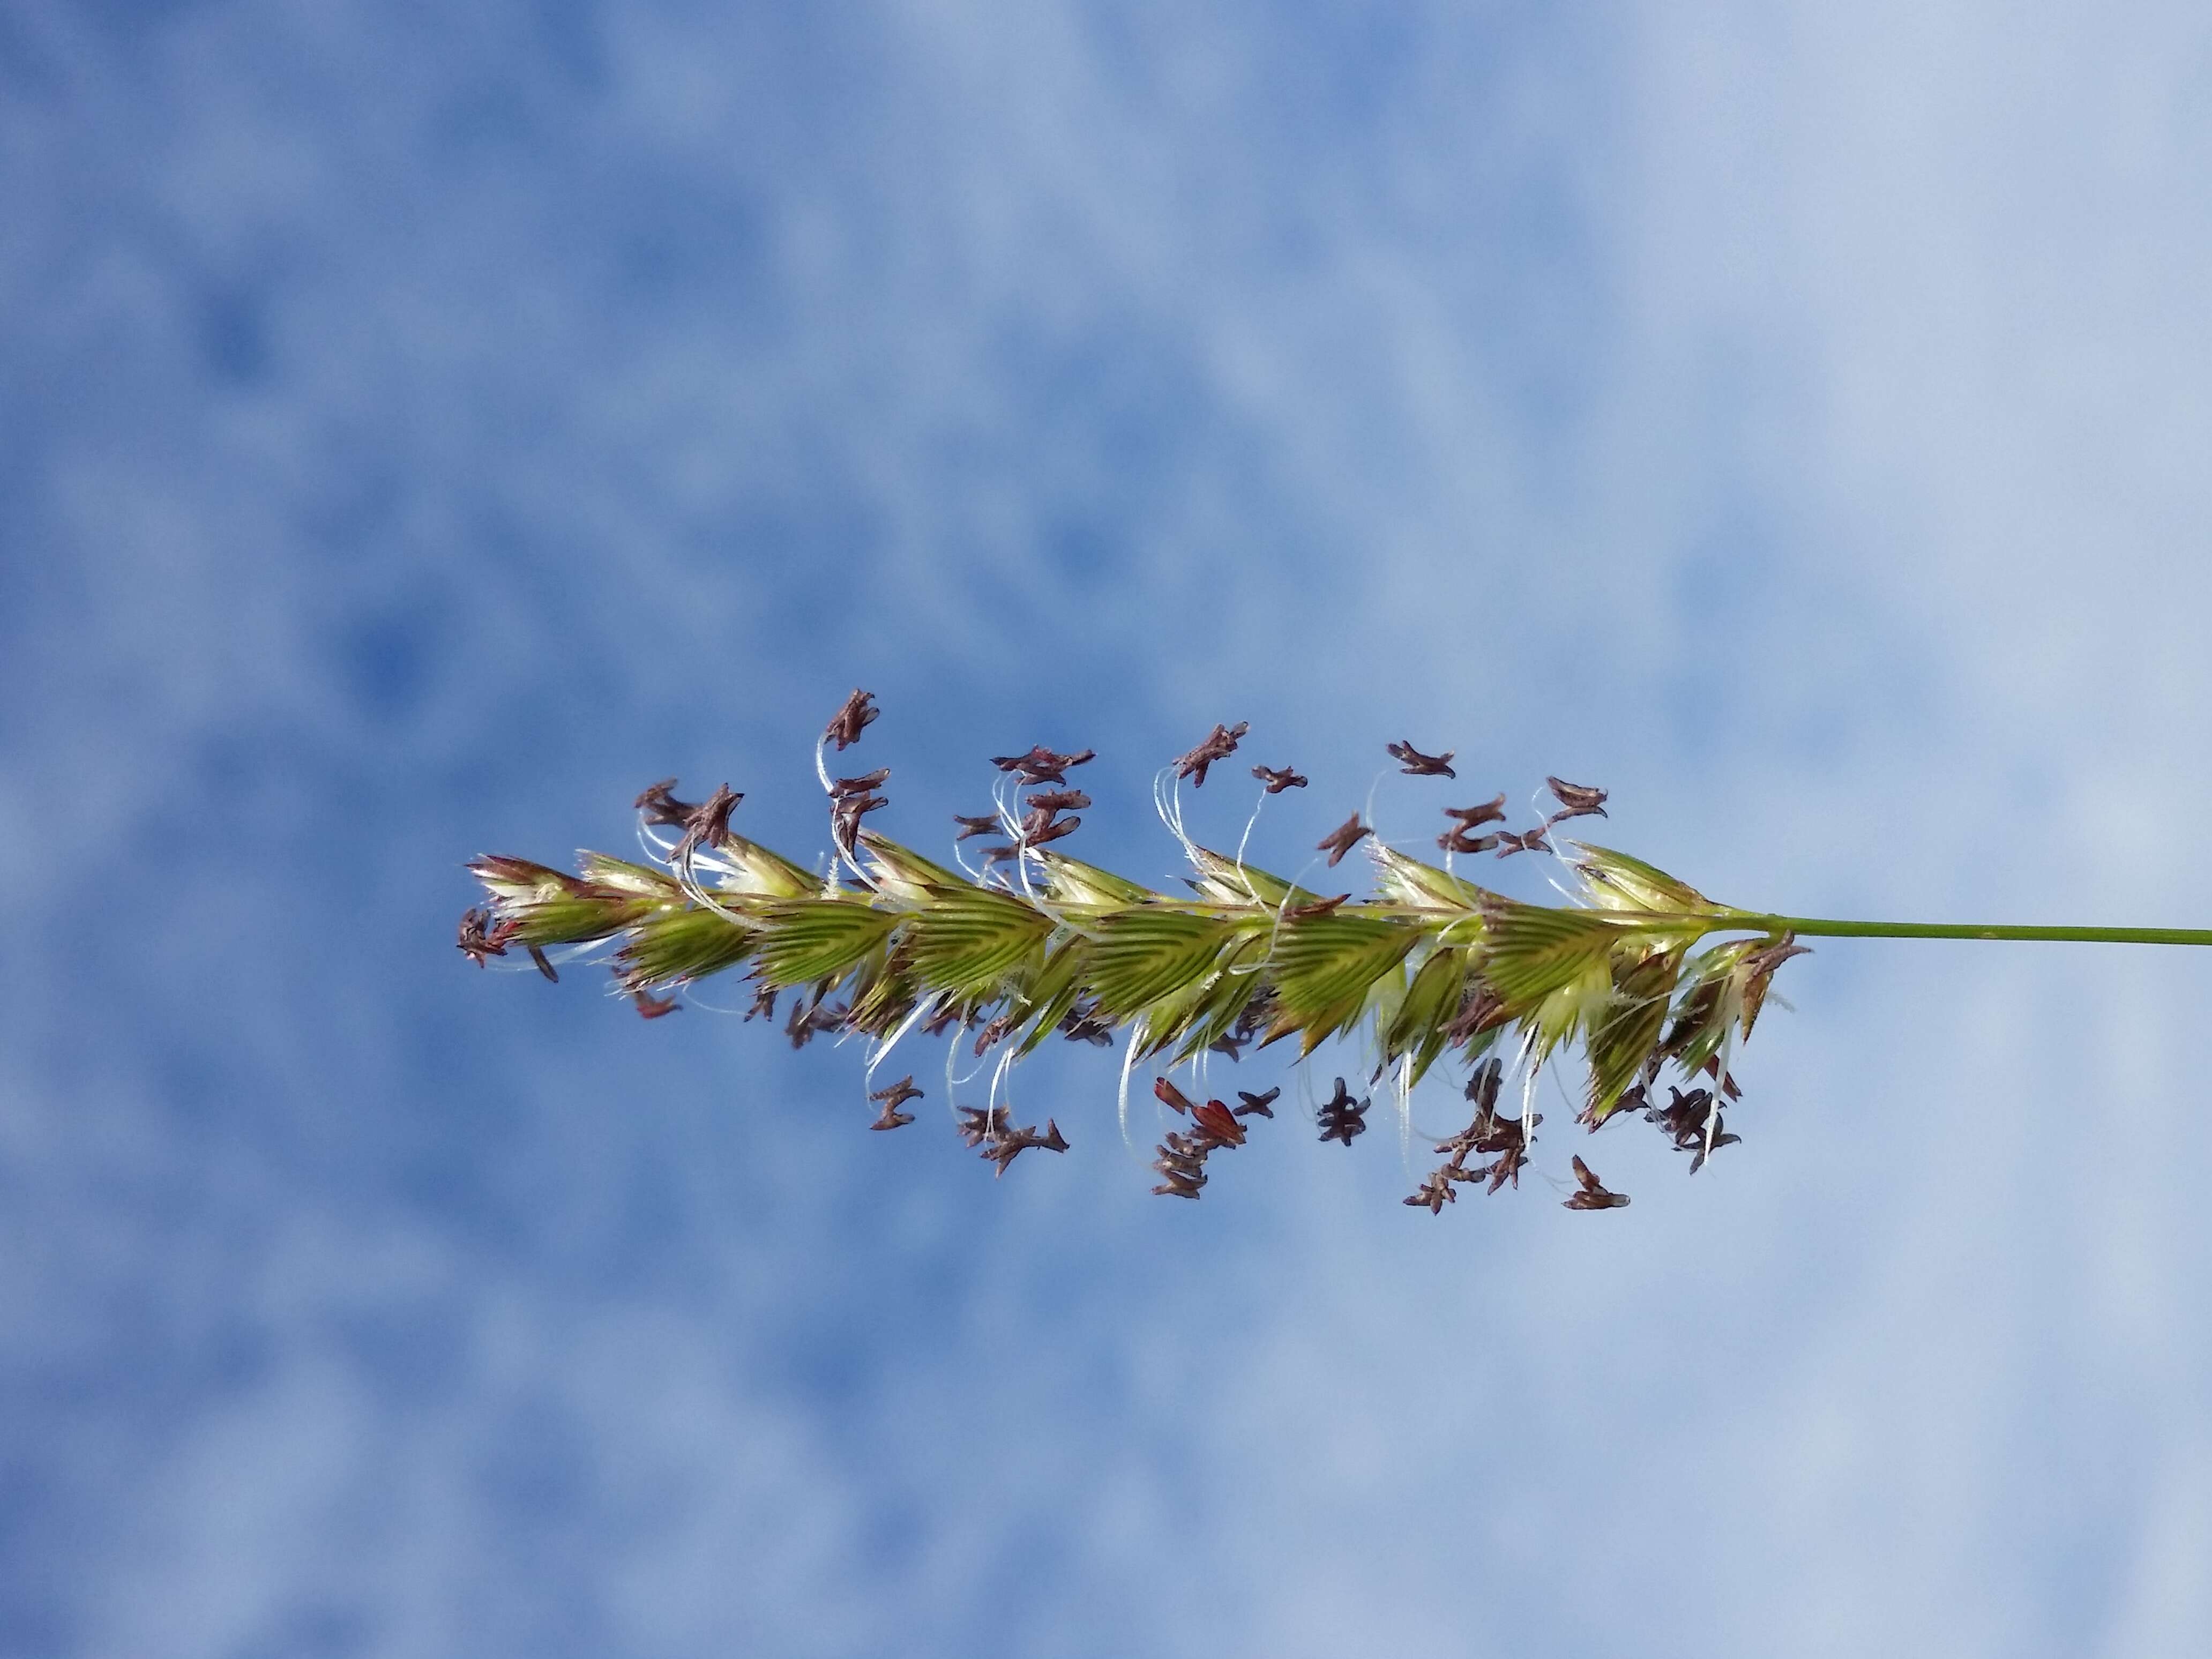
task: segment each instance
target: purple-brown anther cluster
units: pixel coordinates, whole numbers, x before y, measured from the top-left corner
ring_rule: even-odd
[[[1194,787],[1203,787],[1212,764],[1231,757],[1249,729],[1249,722],[1239,721],[1232,727],[1217,723],[1211,733],[1173,763],[1176,779],[1190,779]]]
[[[511,939],[519,924],[513,921],[495,921],[490,910],[474,907],[464,911],[459,927],[459,950],[480,969],[489,957],[504,956],[507,940]]]
[[[1481,825],[1505,822],[1504,793],[1472,807],[1443,809],[1451,826],[1437,837],[1437,845],[1449,854],[1468,855],[1495,850],[1500,859],[1524,852],[1553,852],[1547,834],[1553,825],[1570,819],[1590,815],[1605,816],[1606,790],[1567,783],[1555,776],[1547,778],[1547,787],[1561,806],[1533,828],[1517,832],[1503,829],[1486,834],[1475,833]],[[1390,753],[1406,762],[1403,769],[1411,775],[1455,775],[1443,763],[1453,757],[1425,757],[1407,744],[1389,744]]]
[[[1443,851],[1465,855],[1487,851],[1499,844],[1500,835],[1477,836],[1474,832],[1480,825],[1504,820],[1504,793],[1501,793],[1491,801],[1464,808],[1443,808],[1444,816],[1454,822],[1451,828],[1437,837],[1437,844]]]
[[[1005,839],[1006,844],[985,850],[986,866],[1014,860],[1024,854],[1064,838],[1080,827],[1081,817],[1058,816],[1090,807],[1091,798],[1080,789],[1071,787],[1042,788],[1045,784],[1064,785],[1066,771],[1096,758],[1093,750],[1063,755],[1040,744],[1021,756],[994,757],[992,763],[1002,772],[1016,775],[1023,787],[1036,790],[1022,800],[1023,815],[1008,830],[1007,823],[998,815],[955,815],[957,842],[980,836]]]
[[[700,848],[720,848],[728,839],[731,816],[744,797],[724,785],[719,786],[706,801],[690,809],[683,820],[683,832],[672,860],[678,866],[687,863]]]
[[[1547,825],[1575,817],[1589,815],[1606,816],[1603,804],[1607,798],[1607,791],[1601,789],[1567,783],[1553,775],[1546,780],[1549,790],[1561,803],[1563,810],[1550,815],[1547,820]]]
[[[1085,1042],[1097,1047],[1110,1047],[1114,1039],[1112,1024],[1100,1017],[1095,1002],[1089,999],[1079,998],[1058,1024],[1058,1030],[1070,1041]]]
[[[994,757],[991,763],[1000,771],[1017,775],[1024,787],[1066,783],[1065,771],[1094,759],[1096,751],[1087,749],[1071,754],[1059,754],[1040,744],[1021,756]]]
[[[1371,828],[1362,822],[1356,811],[1346,822],[1317,843],[1316,849],[1328,854],[1328,864],[1333,869],[1352,848],[1372,833]]]
[[[633,805],[640,811],[645,823],[651,826],[683,828],[698,809],[697,804],[684,802],[674,796],[672,791],[678,780],[671,776],[651,785],[636,797]]]
[[[1571,1210],[1586,1211],[1625,1207],[1631,1202],[1628,1195],[1607,1190],[1579,1155],[1571,1158],[1579,1189],[1565,1200],[1563,1207]]]
[[[849,1011],[842,1006],[830,1005],[819,998],[811,1006],[795,999],[782,1029],[793,1050],[802,1049],[818,1034],[836,1035],[844,1029]]]
[[[1502,859],[1520,852],[1553,851],[1546,837],[1545,826],[1540,826],[1517,834],[1509,831],[1501,831],[1494,838],[1499,848],[1497,856]]]
[[[1658,1125],[1671,1137],[1676,1150],[1692,1153],[1689,1173],[1696,1173],[1711,1153],[1724,1146],[1740,1143],[1741,1137],[1726,1132],[1713,1092],[1704,1088],[1693,1089],[1686,1095],[1678,1088],[1669,1088],[1670,1101],[1665,1107],[1650,1106],[1644,1110],[1646,1120]]]
[[[997,1175],[1001,1176],[1020,1152],[1032,1148],[1065,1153],[1069,1146],[1051,1119],[1041,1134],[1035,1127],[1016,1128],[1011,1126],[1009,1108],[994,1107],[987,1109],[959,1108],[958,1133],[967,1145],[978,1150],[982,1158],[995,1164]]]
[[[888,805],[888,798],[874,792],[890,777],[890,768],[881,768],[866,775],[834,779],[830,788],[833,839],[839,849],[849,858],[854,854],[863,817]]]
[[[926,1092],[915,1085],[913,1075],[909,1073],[888,1087],[871,1092],[869,1099],[881,1103],[878,1116],[869,1127],[873,1131],[892,1130],[915,1121],[913,1115],[900,1109],[907,1102],[924,1097]]]
[[[1501,1063],[1493,1057],[1477,1066],[1467,1086],[1466,1097],[1475,1107],[1475,1115],[1467,1129],[1435,1147],[1446,1159],[1405,1202],[1439,1214],[1444,1203],[1455,1201],[1454,1183],[1487,1183],[1487,1191],[1493,1194],[1509,1183],[1517,1188],[1535,1127],[1543,1120],[1539,1113],[1512,1119],[1500,1117],[1496,1111],[1503,1076]],[[1468,1164],[1471,1158],[1489,1158],[1491,1162]]]
[[[1456,774],[1450,764],[1456,751],[1448,751],[1440,755],[1430,755],[1419,750],[1409,742],[1394,742],[1386,745],[1386,751],[1401,763],[1401,770],[1406,775],[1455,777]]]
[[[1335,1078],[1333,1097],[1318,1109],[1321,1141],[1339,1140],[1346,1147],[1366,1129],[1365,1116],[1370,1103],[1367,1099],[1354,1100],[1347,1088],[1344,1078]]]
[[[874,706],[872,694],[856,687],[830,721],[824,731],[823,741],[833,744],[839,752],[859,741],[864,729],[878,717],[880,711]]]
[[[1154,1093],[1161,1103],[1191,1121],[1188,1129],[1167,1133],[1156,1150],[1158,1156],[1152,1167],[1164,1180],[1152,1189],[1154,1194],[1196,1200],[1206,1182],[1205,1162],[1213,1152],[1245,1144],[1246,1132],[1240,1118],[1251,1115],[1273,1116],[1268,1106],[1276,1091],[1261,1097],[1239,1093],[1243,1104],[1233,1110],[1218,1099],[1194,1102],[1164,1076],[1155,1079]]]

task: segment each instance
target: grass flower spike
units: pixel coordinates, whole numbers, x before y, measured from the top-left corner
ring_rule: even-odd
[[[1291,1038],[1298,1062],[1333,1039],[1362,1042],[1370,1096],[1340,1078],[1312,1117],[1320,1139],[1349,1146],[1364,1131],[1374,1086],[1387,1085],[1406,1124],[1412,1093],[1440,1064],[1465,1068],[1468,1127],[1434,1146],[1443,1160],[1403,1202],[1439,1216],[1464,1185],[1518,1189],[1541,1118],[1532,1108],[1540,1074],[1578,1065],[1579,1124],[1591,1133],[1625,1117],[1651,1124],[1697,1169],[1737,1139],[1723,1121],[1740,1098],[1733,1056],[1754,1030],[1778,971],[1814,936],[2045,939],[2212,945],[2212,931],[1861,922],[1786,916],[1730,907],[1627,853],[1554,835],[1564,822],[1607,816],[1605,790],[1548,777],[1552,810],[1526,829],[1509,829],[1504,793],[1471,806],[1441,805],[1440,864],[1411,856],[1354,813],[1317,842],[1330,871],[1358,849],[1370,867],[1372,895],[1319,894],[1193,840],[1184,829],[1181,787],[1201,787],[1246,736],[1246,724],[1221,725],[1160,772],[1155,804],[1192,865],[1186,894],[1158,892],[1071,856],[1064,848],[1092,799],[1068,775],[1095,757],[1044,748],[997,757],[992,811],[957,817],[948,868],[864,823],[889,805],[890,768],[833,776],[829,757],[857,744],[880,711],[857,689],[823,732],[815,768],[828,803],[829,858],[811,870],[749,840],[732,826],[743,796],[722,786],[696,805],[676,798],[674,778],[651,785],[635,800],[644,863],[585,852],[574,875],[504,854],[472,861],[486,902],[463,915],[458,948],[479,967],[518,949],[550,980],[556,957],[597,957],[646,1019],[678,1012],[690,985],[741,968],[756,986],[749,1020],[793,995],[783,1030],[796,1048],[820,1036],[865,1042],[869,1080],[900,1043],[957,1031],[954,1053],[976,1062],[955,1106],[959,1133],[1002,1176],[1024,1151],[1066,1152],[1060,1126],[1015,1127],[1008,1091],[1013,1067],[1049,1038],[1121,1047],[1121,1121],[1136,1067],[1155,1071],[1152,1096],[1178,1121],[1157,1148],[1155,1194],[1198,1200],[1213,1159],[1245,1144],[1253,1118],[1273,1119],[1280,1089],[1205,1098],[1205,1073]],[[1460,860],[1548,854],[1576,884],[1569,903],[1525,903],[1470,880]],[[865,1094],[877,1132],[909,1126],[921,1091],[910,1076]],[[1628,1204],[1576,1156],[1566,1208],[1593,1212]],[[1402,739],[1386,747],[1405,775],[1455,782],[1455,754],[1427,754]],[[1291,766],[1251,768],[1262,800],[1308,783]],[[1518,1114],[1498,1111],[1509,1078],[1517,1081]]]

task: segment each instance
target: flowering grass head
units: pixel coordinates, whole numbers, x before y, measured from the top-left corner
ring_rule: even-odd
[[[1358,850],[1373,878],[1371,894],[1318,892],[1194,841],[1184,828],[1182,793],[1237,755],[1248,726],[1223,724],[1161,770],[1155,800],[1192,866],[1186,893],[1159,892],[1074,857],[1065,847],[1092,800],[1068,775],[1095,757],[1043,747],[1000,757],[991,812],[957,817],[948,866],[865,824],[888,805],[889,767],[838,776],[829,759],[856,744],[880,711],[857,690],[823,730],[815,767],[828,804],[827,854],[811,868],[769,850],[732,827],[743,797],[724,785],[695,805],[658,781],[635,800],[644,863],[586,852],[575,876],[505,854],[472,861],[486,902],[464,915],[458,945],[478,965],[520,947],[550,977],[554,957],[597,957],[646,1018],[677,1012],[693,984],[741,969],[756,988],[750,1019],[793,997],[784,1030],[796,1047],[823,1036],[865,1044],[869,1079],[901,1043],[946,1035],[978,1063],[965,1085],[981,1103],[956,1103],[962,1134],[1002,1176],[1023,1152],[1068,1150],[1059,1125],[1015,1126],[1006,1084],[1018,1060],[1052,1037],[1122,1048],[1122,1116],[1134,1068],[1155,1069],[1154,1098],[1182,1121],[1159,1146],[1158,1194],[1198,1199],[1212,1157],[1246,1144],[1250,1119],[1272,1118],[1280,1088],[1237,1091],[1239,1105],[1206,1097],[1197,1079],[1216,1061],[1243,1064],[1288,1039],[1292,1066],[1329,1042],[1361,1044],[1366,1091],[1386,1086],[1401,1109],[1439,1065],[1464,1069],[1469,1127],[1435,1146],[1442,1162],[1405,1202],[1439,1215],[1462,1184],[1517,1188],[1541,1118],[1529,1106],[1539,1074],[1579,1062],[1580,1122],[1589,1131],[1630,1115],[1655,1125],[1698,1167],[1733,1136],[1722,1114],[1739,1096],[1729,1060],[1755,1024],[1777,969],[1802,950],[1782,919],[1730,908],[1631,854],[1554,836],[1563,822],[1606,814],[1604,790],[1547,778],[1551,810],[1527,828],[1509,829],[1504,793],[1467,807],[1440,803],[1439,863],[1384,842],[1357,811],[1315,845],[1331,871]],[[1576,884],[1567,904],[1524,903],[1471,879],[1463,861],[1528,854],[1562,862]],[[1372,1102],[1340,1077],[1315,1116],[1321,1139],[1352,1145]],[[907,1127],[921,1091],[910,1077],[868,1094],[878,1132]],[[1385,750],[1409,777],[1453,782],[1455,757],[1397,740]],[[1623,1206],[1577,1158],[1570,1209]],[[1292,767],[1257,766],[1261,800],[1309,784]],[[1507,1078],[1520,1081],[1518,1115],[1498,1109]]]

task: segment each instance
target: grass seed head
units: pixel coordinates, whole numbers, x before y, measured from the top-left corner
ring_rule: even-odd
[[[1441,1160],[1405,1203],[1440,1215],[1463,1184],[1517,1188],[1541,1115],[1498,1110],[1508,1071],[1525,1079],[1579,1048],[1590,1071],[1579,1121],[1593,1130],[1621,1116],[1649,1121],[1696,1168],[1735,1139],[1720,1110],[1738,1097],[1728,1056],[1751,1031],[1778,969],[1804,949],[1770,918],[1729,910],[1657,867],[1606,848],[1559,843],[1583,885],[1580,903],[1528,905],[1389,846],[1357,811],[1316,846],[1331,868],[1363,847],[1376,896],[1316,893],[1191,839],[1171,788],[1158,799],[1193,869],[1187,895],[1163,893],[1057,851],[1094,802],[1066,775],[1096,756],[1044,747],[998,757],[997,811],[955,819],[959,842],[993,840],[981,869],[943,866],[864,825],[888,808],[889,766],[833,778],[820,755],[852,745],[880,712],[857,688],[825,727],[817,757],[836,855],[827,877],[749,840],[730,827],[742,795],[725,784],[698,803],[678,799],[673,777],[650,785],[634,802],[652,865],[586,852],[576,876],[518,858],[487,854],[469,865],[486,897],[461,917],[456,946],[480,968],[520,946],[550,980],[552,947],[601,948],[618,988],[648,1021],[678,1010],[678,988],[732,969],[749,972],[756,990],[744,1018],[775,1020],[780,991],[794,992],[781,1026],[795,1048],[819,1036],[870,1038],[872,1066],[895,1041],[961,1028],[976,1059],[990,1056],[993,1103],[957,1110],[961,1136],[1002,1175],[1028,1150],[1066,1151],[1058,1126],[1014,1127],[1000,1098],[1010,1067],[1054,1033],[1088,1045],[1126,1044],[1125,1061],[1243,1063],[1292,1035],[1301,1058],[1330,1039],[1364,1030],[1377,1066],[1408,1091],[1446,1060],[1465,1066],[1472,1121],[1435,1149]],[[1272,1118],[1280,1086],[1196,1100],[1160,1073],[1153,1093],[1180,1121],[1157,1151],[1158,1194],[1196,1200],[1210,1158],[1245,1143],[1249,1119]],[[1504,829],[1506,796],[1446,810],[1445,855],[1552,854],[1553,824],[1606,811],[1606,791],[1547,778],[1559,810],[1534,829]],[[1316,1115],[1321,1139],[1349,1146],[1365,1132],[1370,1103],[1339,1079]],[[1167,769],[1197,788],[1249,732],[1221,724]],[[921,1091],[909,1077],[870,1095],[877,1132],[908,1126]],[[1402,740],[1386,746],[1406,775],[1453,777],[1454,751],[1429,754]],[[1571,1209],[1623,1206],[1578,1158]],[[1251,769],[1268,797],[1309,784],[1289,766]],[[1670,1066],[1692,1086],[1656,1106],[1654,1091]],[[1695,948],[1708,933],[1749,934]]]

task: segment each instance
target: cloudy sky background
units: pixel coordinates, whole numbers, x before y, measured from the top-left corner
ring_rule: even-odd
[[[1822,915],[2203,924],[2212,428],[2212,22],[2200,5],[1150,6],[15,3],[0,13],[0,1651],[73,1656],[1352,1652],[2175,1654],[2212,1648],[2212,1227],[2201,1061],[2212,967],[2173,951],[1832,943],[1792,967],[1740,1071],[1746,1139],[1692,1182],[1647,1129],[1597,1143],[1628,1212],[1570,1216],[1545,1181],[1430,1218],[1389,1133],[1345,1152],[1280,1119],[1191,1206],[1164,1204],[1115,1132],[1109,1056],[1049,1054],[1017,1096],[1075,1144],[994,1182],[933,1109],[900,1135],[868,1135],[857,1058],[696,1009],[648,1027],[591,982],[477,975],[450,947],[470,854],[628,845],[629,797],[659,775],[745,789],[744,827],[805,857],[823,843],[809,744],[854,684],[884,704],[865,756],[896,769],[887,828],[932,852],[1008,748],[1095,744],[1087,854],[1165,882],[1175,848],[1148,814],[1152,769],[1222,719],[1314,779],[1262,818],[1255,855],[1288,866],[1367,794],[1388,738],[1458,750],[1468,788],[1525,792],[1550,771],[1613,789],[1613,838],[1729,900]],[[1195,803],[1201,835],[1233,836],[1250,805],[1234,780]],[[1385,829],[1425,836],[1441,795],[1381,792]],[[1577,1148],[1555,1097],[1546,1167]]]

